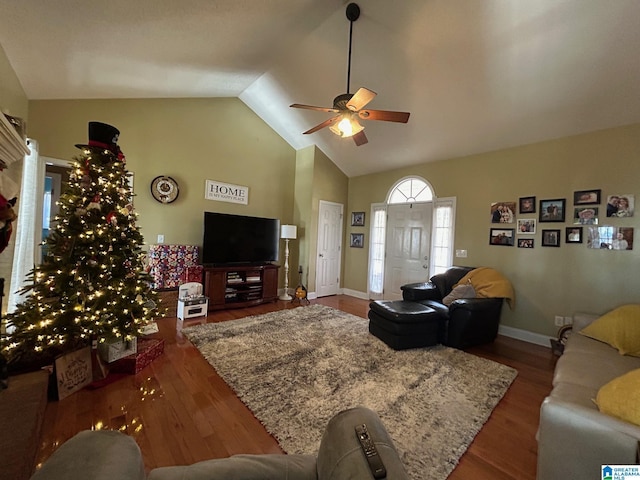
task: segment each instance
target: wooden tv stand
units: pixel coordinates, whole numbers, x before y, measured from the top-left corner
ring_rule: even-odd
[[[267,264],[255,266],[229,266],[203,267],[204,286],[204,294],[209,297],[208,311],[235,308],[240,308],[278,300],[277,288],[278,284],[278,265]]]

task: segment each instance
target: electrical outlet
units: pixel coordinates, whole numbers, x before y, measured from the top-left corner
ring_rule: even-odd
[[[572,323],[572,317],[570,316],[565,316],[564,319],[564,324],[567,325],[571,325]]]
[[[157,243],[159,244],[163,244],[164,242],[164,235],[162,234],[158,234],[157,237]]]
[[[564,317],[562,316],[556,315],[555,318],[555,326],[560,327],[564,325]]]

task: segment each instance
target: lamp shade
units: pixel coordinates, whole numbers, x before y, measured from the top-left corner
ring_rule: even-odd
[[[281,238],[284,239],[296,239],[297,237],[297,226],[295,225],[281,225]]]

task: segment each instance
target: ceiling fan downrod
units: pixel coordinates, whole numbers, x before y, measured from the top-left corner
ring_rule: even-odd
[[[351,65],[352,43],[353,23],[359,18],[360,14],[360,10],[359,6],[355,3],[351,3],[347,5],[346,12],[346,18],[350,21],[349,40],[348,59],[347,82],[347,94],[350,94],[350,87]]]

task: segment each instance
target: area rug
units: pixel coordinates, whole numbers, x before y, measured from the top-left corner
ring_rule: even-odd
[[[182,331],[288,453],[317,453],[322,434],[329,419],[339,411],[361,405],[377,412],[394,441],[410,476],[416,479],[446,479],[518,374],[514,369],[461,351],[441,346],[395,352],[368,332],[368,320],[322,305],[310,305],[226,322],[206,324],[186,328]]]

